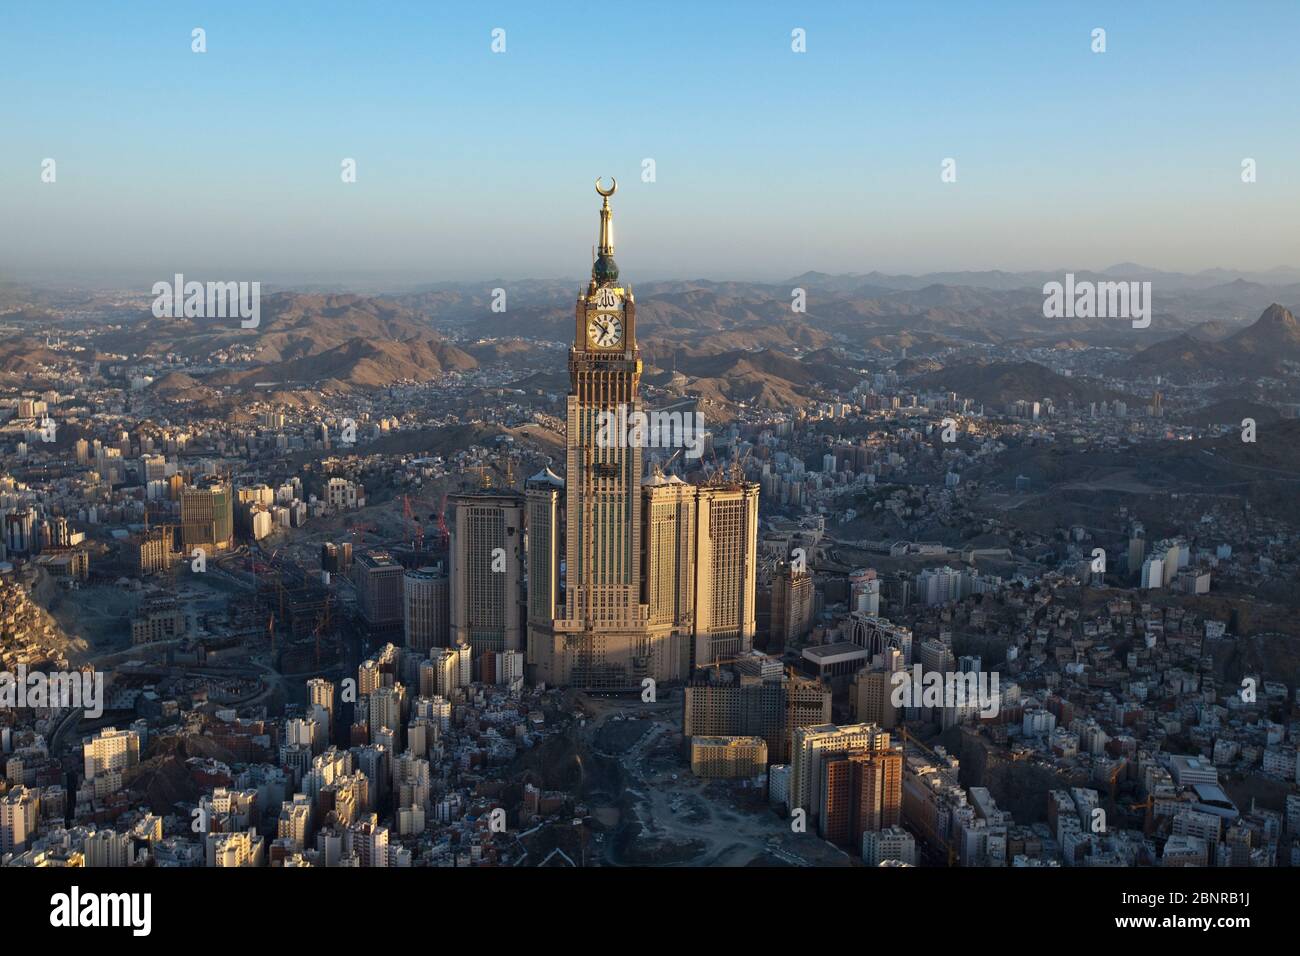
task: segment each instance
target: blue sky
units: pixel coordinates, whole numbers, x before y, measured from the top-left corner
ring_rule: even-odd
[[[0,13],[0,277],[34,272],[294,276],[390,276],[401,281],[575,275],[585,272],[598,218],[592,178],[615,174],[617,255],[627,277],[786,278],[812,268],[832,272],[1099,267],[1129,259],[1166,269],[1299,266],[1300,104],[1300,2],[1044,2],[491,4],[8,3]],[[191,53],[192,28],[206,29],[208,53]],[[357,183],[339,181],[344,157],[357,159]],[[1258,182],[1241,183],[1242,158],[1257,160]],[[940,182],[940,162],[956,159],[957,183]],[[40,182],[41,161],[56,159],[57,183]],[[1090,32],[1106,29],[1107,52],[1092,54]],[[807,53],[791,52],[793,28],[806,29]],[[506,53],[491,53],[491,30],[506,30]],[[655,159],[657,182],[640,181],[641,161]]]

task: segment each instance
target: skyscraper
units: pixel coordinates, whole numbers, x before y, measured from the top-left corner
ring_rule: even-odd
[[[842,846],[861,847],[863,833],[899,825],[901,818],[901,802],[903,757],[901,749],[888,747],[887,742],[883,749],[866,749],[828,758],[823,762],[822,808],[819,815],[822,838]]]
[[[699,489],[696,519],[696,575],[694,629],[695,640],[694,663],[699,667],[717,660],[734,658],[751,650],[756,629],[756,552],[759,485],[736,476],[717,478]]]
[[[324,715],[326,739],[332,739],[334,728],[335,706],[335,687],[332,681],[322,678],[312,678],[307,682],[310,708],[319,710]]]
[[[1141,577],[1144,562],[1146,555],[1146,540],[1144,527],[1140,522],[1134,522],[1130,534],[1128,546],[1128,571],[1131,577]]]
[[[185,488],[181,494],[181,508],[182,542],[187,556],[198,546],[220,550],[231,546],[233,535],[233,507],[230,487],[218,478],[204,478],[192,488]]]
[[[771,593],[771,616],[770,631],[766,650],[770,653],[780,653],[789,643],[805,638],[811,629],[814,606],[814,589],[812,577],[807,571],[796,570],[783,561],[772,574]]]
[[[643,595],[647,608],[651,641],[666,647],[665,662],[674,680],[689,677],[692,664],[695,603],[696,530],[697,488],[676,476],[666,476],[657,470],[643,485]]]
[[[535,648],[548,648],[553,640],[553,626],[563,597],[561,574],[563,551],[563,533],[564,481],[547,468],[525,481],[526,516],[528,664],[536,664]]]
[[[829,724],[802,727],[795,730],[791,764],[790,807],[806,809],[809,819],[819,821],[824,807],[824,762],[832,756],[858,752],[889,750],[891,736],[876,725],[866,723],[840,726]]]
[[[28,554],[34,551],[36,547],[35,533],[37,515],[35,509],[28,507],[11,511],[4,516],[5,536],[5,545],[9,554]]]
[[[402,633],[404,608],[403,602],[404,568],[386,551],[376,550],[363,553],[358,556],[353,566],[352,575],[358,593],[358,608],[367,631],[372,639],[395,638]]]
[[[418,651],[427,651],[434,647],[446,647],[450,639],[449,582],[448,577],[440,566],[406,571],[404,577],[404,608],[405,643],[408,648]]]
[[[686,680],[694,667],[751,651],[756,625],[755,600],[758,484],[745,481],[737,469],[696,486],[661,473],[643,476],[643,447],[648,430],[639,392],[642,362],[636,339],[635,299],[630,286],[621,285],[614,253],[610,196],[596,181],[602,200],[598,249],[590,281],[575,303],[575,339],[569,355],[570,389],[567,401],[566,474],[561,491],[558,478],[545,472],[528,482],[530,533],[530,668],[534,681],[599,689],[639,688],[647,677],[659,681]],[[549,552],[563,533],[564,583],[562,592],[554,583],[560,573]],[[544,613],[562,593],[548,627]],[[557,528],[563,500],[563,529]]]
[[[663,654],[649,642],[645,607],[641,602],[641,512],[642,447],[620,435],[610,435],[605,416],[634,415],[640,411],[639,384],[643,366],[636,340],[635,301],[631,288],[620,285],[614,249],[610,198],[617,186],[602,191],[598,180],[596,188],[602,199],[598,252],[587,288],[578,297],[575,309],[575,339],[569,355],[570,390],[567,402],[566,443],[566,582],[563,617],[555,621],[552,639],[534,653],[535,679],[594,688],[636,686],[645,676],[661,677],[667,672]]]
[[[449,499],[454,521],[450,553],[451,609],[451,646],[468,644],[476,656],[484,651],[520,650],[523,643],[523,594],[524,500],[515,492],[452,495]]]

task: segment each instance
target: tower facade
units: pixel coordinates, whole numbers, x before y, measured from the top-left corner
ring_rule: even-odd
[[[485,651],[500,652],[520,649],[523,642],[523,542],[524,500],[512,491],[451,495],[448,500],[453,516],[450,556],[450,646],[469,645],[475,656]]]
[[[550,663],[554,644],[554,624],[564,598],[561,571],[565,559],[563,541],[564,481],[547,468],[525,481],[527,576],[527,655],[531,673],[536,678],[539,655]]]
[[[642,361],[636,338],[636,303],[631,287],[621,283],[614,248],[610,199],[617,186],[604,190],[596,180],[601,198],[599,242],[590,280],[576,299],[574,340],[569,355],[570,386],[566,411],[566,474],[563,480],[545,471],[527,482],[529,557],[528,663],[533,681],[595,689],[639,689],[647,677],[659,682],[688,680],[693,668],[751,651],[754,637],[758,484],[744,481],[738,470],[697,487],[658,470],[645,477],[643,451],[648,438],[640,392]]]
[[[756,628],[756,552],[759,484],[737,478],[712,482],[699,489],[696,522],[696,575],[694,629],[694,662],[697,667],[751,652]]]
[[[647,606],[649,627],[653,644],[660,647],[673,663],[672,679],[686,679],[691,674],[695,604],[695,561],[697,488],[675,476],[666,476],[657,470],[643,483],[643,597]]]
[[[181,494],[182,540],[187,556],[195,546],[224,550],[231,545],[233,537],[233,506],[230,486],[217,478],[203,478],[194,488],[184,488]]]
[[[565,506],[565,584],[562,615],[556,618],[550,639],[534,653],[534,674],[540,680],[592,688],[636,687],[645,677],[664,678],[647,630],[647,610],[641,599],[641,444],[610,428],[610,421],[624,421],[641,410],[639,391],[642,363],[635,332],[635,301],[631,288],[620,284],[614,249],[610,198],[617,186],[602,190],[598,179],[596,188],[602,199],[598,248],[590,281],[576,299],[574,340],[569,355],[570,388],[567,403]]]
[[[424,567],[406,571],[404,577],[404,622],[406,646],[414,650],[428,652],[431,648],[448,646],[450,642],[450,584],[448,576],[440,567]]]

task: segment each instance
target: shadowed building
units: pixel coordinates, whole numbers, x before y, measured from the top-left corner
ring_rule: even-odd
[[[522,599],[524,535],[524,498],[517,493],[504,491],[450,496],[448,500],[453,519],[450,553],[451,611],[451,647],[467,643],[475,655],[488,650],[497,652],[522,649],[524,625]]]
[[[190,555],[194,547],[209,548],[213,550],[223,550],[231,546],[234,534],[232,497],[229,485],[216,478],[203,478],[193,487],[184,488],[181,492],[181,520],[182,542],[186,556]]]

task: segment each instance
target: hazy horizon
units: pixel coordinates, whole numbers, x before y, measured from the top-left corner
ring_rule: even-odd
[[[817,269],[784,276],[673,276],[667,275],[625,276],[633,286],[672,283],[742,284],[780,286],[812,271],[833,279],[868,278],[876,274],[883,281],[967,275],[973,278],[998,274],[1039,278],[1061,277],[1069,271],[1079,275],[1168,275],[1191,279],[1206,273],[1226,273],[1215,278],[1224,284],[1241,279],[1262,284],[1271,278],[1282,287],[1300,283],[1300,267],[1285,265],[1256,269],[1229,269],[1213,266],[1197,271],[1157,270],[1142,263],[1114,263],[1104,266],[1048,269],[928,270],[916,272],[886,272],[878,269],[828,273]],[[375,295],[405,295],[413,292],[499,283],[522,285],[571,284],[576,288],[586,282],[586,272],[574,269],[568,274],[517,276],[501,274],[449,279],[377,270],[370,272],[267,273],[258,271],[248,277],[261,282],[265,293],[288,292]],[[0,285],[9,284],[35,291],[133,292],[145,296],[156,281],[170,281],[174,274],[132,269],[63,274],[38,270],[16,274],[0,268]],[[219,278],[210,270],[182,271],[187,280],[214,281]],[[1011,288],[1030,289],[1034,284],[1029,283]],[[971,287],[988,288],[975,282]]]

